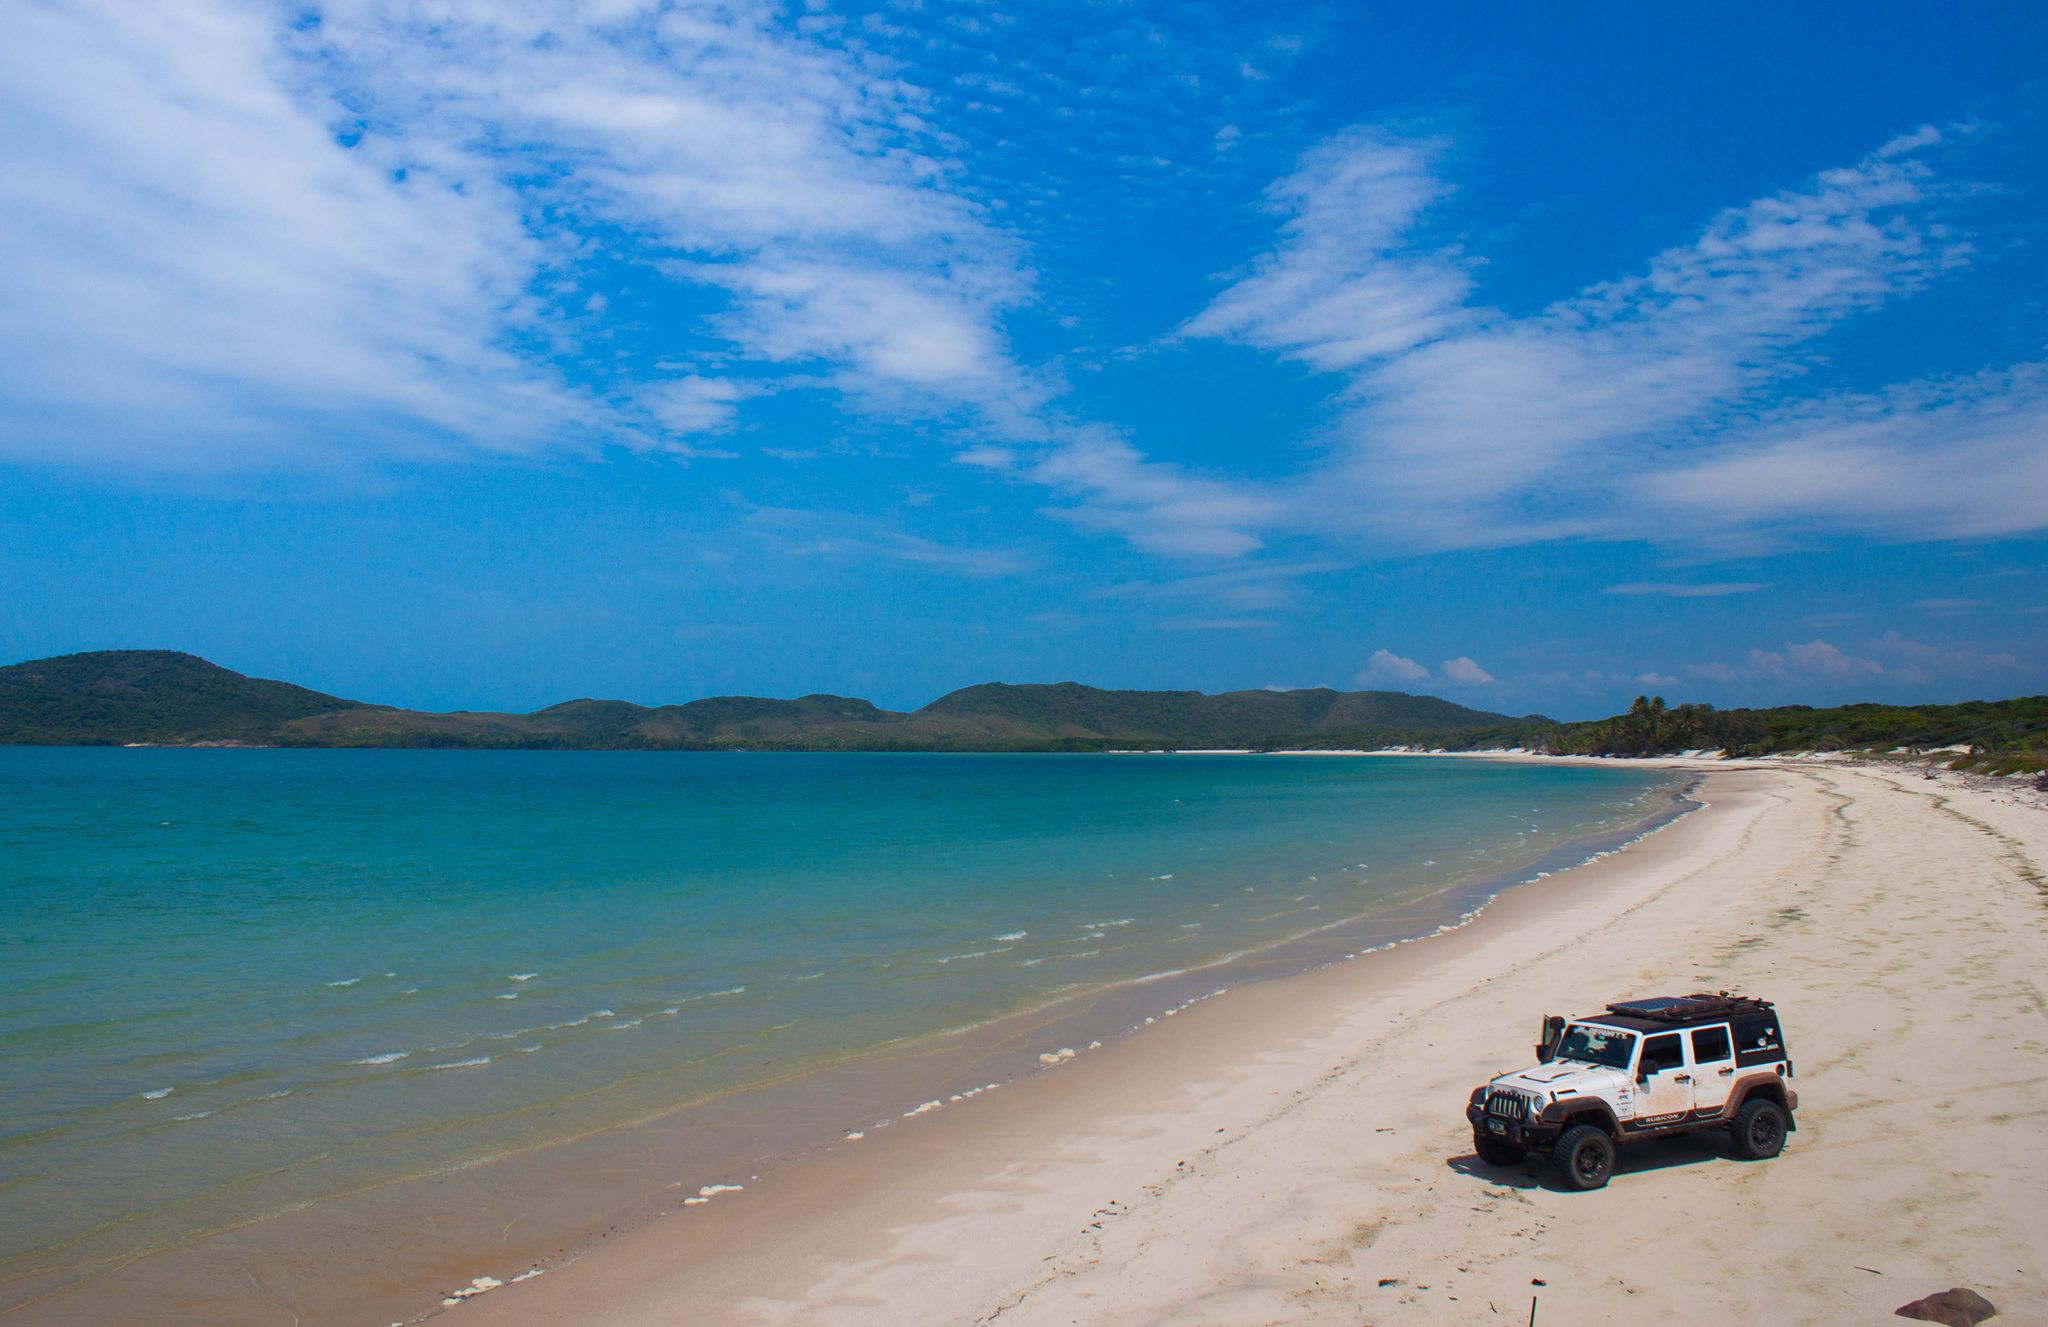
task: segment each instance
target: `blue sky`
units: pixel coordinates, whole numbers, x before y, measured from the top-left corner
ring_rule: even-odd
[[[666,5],[639,1],[23,3],[0,68],[0,657],[166,646],[353,696],[435,708],[529,708],[584,694],[646,701],[833,690],[904,707],[983,679],[1202,689],[1320,685],[1420,690],[1511,713],[1606,714],[1642,690],[1725,705],[2007,696],[2048,691],[2048,212],[2048,23],[2035,6],[1768,8],[1139,5]]]

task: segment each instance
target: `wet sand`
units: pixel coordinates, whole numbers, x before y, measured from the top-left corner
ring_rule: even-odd
[[[1905,774],[1836,767],[1713,768],[1702,785],[1709,808],[1612,857],[1500,898],[1473,926],[1299,977],[1232,990],[1103,1053],[768,1175],[766,1180],[609,1240],[576,1262],[451,1307],[455,1321],[495,1324],[948,1323],[1526,1322],[1533,1295],[1546,1318],[1601,1323],[1662,1321],[1889,1322],[1895,1306],[1955,1284],[1977,1288],[2019,1322],[2048,1302],[2048,1151],[2037,1142],[2048,1111],[2047,815],[2037,808]],[[1461,1105],[1471,1085],[1524,1061],[1542,1013],[1594,1009],[1612,997],[1701,988],[1743,988],[1779,1001],[1799,1076],[1801,1127],[1776,1161],[1737,1163],[1711,1135],[1639,1146],[1599,1194],[1559,1192],[1534,1162],[1498,1171],[1472,1157]]]

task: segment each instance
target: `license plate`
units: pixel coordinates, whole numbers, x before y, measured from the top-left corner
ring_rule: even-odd
[[[1507,1126],[1503,1121],[1495,1120],[1489,1120],[1488,1125],[1489,1131],[1494,1134],[1504,1136],[1507,1132]]]

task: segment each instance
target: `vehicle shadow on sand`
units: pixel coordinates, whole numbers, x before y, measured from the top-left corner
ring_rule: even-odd
[[[1746,1164],[1732,1156],[1728,1137],[1723,1131],[1713,1130],[1631,1142],[1617,1149],[1615,1170],[1610,1183],[1622,1183],[1631,1175],[1681,1167],[1717,1164],[1736,1166]],[[1520,1162],[1498,1167],[1469,1152],[1446,1159],[1447,1169],[1496,1185],[1525,1190],[1542,1189],[1559,1192],[1572,1192],[1559,1179],[1548,1150],[1527,1154]]]

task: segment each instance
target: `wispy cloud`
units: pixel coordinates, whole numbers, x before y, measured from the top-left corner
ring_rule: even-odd
[[[322,448],[412,454],[622,443],[683,449],[789,370],[894,408],[973,406],[1001,419],[1029,407],[1038,390],[1005,348],[999,314],[1029,288],[1019,247],[956,187],[939,139],[918,118],[922,94],[846,54],[804,41],[765,7],[643,3],[411,4],[338,0],[300,12],[206,0],[149,10],[86,0],[20,9],[0,57],[0,243],[22,258],[1,272],[0,394],[13,417],[2,446],[17,456],[171,464],[268,463]],[[744,387],[612,368],[592,272],[606,261],[666,274],[695,316],[677,334],[738,358]]]
[[[1228,558],[1246,555],[1264,546],[1253,530],[1278,520],[1284,508],[1276,498],[1172,464],[1150,460],[1107,429],[1080,430],[1029,470],[1030,477],[1074,498],[1070,505],[1050,509],[1052,514],[1075,525],[1117,533],[1141,549],[1177,557]]]
[[[1603,593],[1622,596],[1655,596],[1685,598],[1718,597],[1755,592],[1767,588],[1767,582],[1707,582],[1693,583],[1633,582],[1608,586]]]
[[[1808,346],[1827,331],[1913,292],[1971,259],[1970,244],[1945,216],[1951,191],[1936,174],[1946,135],[1929,127],[1886,144],[1860,161],[1711,217],[1695,240],[1653,256],[1639,271],[1582,290],[1527,316],[1475,303],[1472,256],[1440,237],[1450,190],[1440,177],[1441,144],[1372,130],[1348,132],[1310,153],[1266,200],[1285,214],[1275,246],[1182,328],[1186,335],[1230,338],[1345,374],[1335,459],[1298,492],[1301,519],[1419,548],[1502,544],[1575,536],[1708,540],[1817,520],[1837,529],[1926,538],[2008,533],[2048,525],[2048,451],[2037,444],[2048,422],[2048,368],[2026,364],[1963,382],[1911,383],[1877,395],[1773,403],[1807,366]]]
[[[998,578],[1016,575],[1031,569],[1032,559],[1020,550],[1002,547],[975,547],[950,544],[908,532],[885,522],[841,513],[743,504],[741,527],[756,540],[787,557],[858,564],[880,561],[906,563],[944,574],[974,578]]]
[[[1918,683],[2020,667],[2019,661],[2008,652],[1982,650],[1956,645],[1938,645],[1909,638],[1894,630],[1853,650],[1823,639],[1787,644],[1773,649],[1751,648],[1741,660],[1695,663],[1685,670],[1693,678],[1724,683],[1760,679],[1885,679],[1893,682]]]

